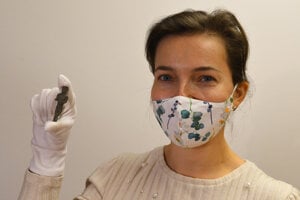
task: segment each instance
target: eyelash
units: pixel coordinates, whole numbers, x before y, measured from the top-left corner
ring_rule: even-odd
[[[168,81],[172,80],[172,77],[171,76],[166,74],[161,74],[163,75],[159,75],[157,79],[161,81]],[[165,78],[169,79],[167,80],[163,79]]]
[[[213,76],[207,75],[202,75],[204,76],[200,76],[199,81],[202,82],[209,82],[216,81],[216,80]],[[206,80],[203,80],[204,79]]]
[[[211,83],[216,81],[216,80],[213,76],[207,75],[203,75],[201,76],[197,79],[196,80],[200,83]],[[161,74],[163,75],[159,75],[157,78],[158,81],[169,82],[167,81],[171,81],[175,78],[172,78],[172,76],[167,74]]]

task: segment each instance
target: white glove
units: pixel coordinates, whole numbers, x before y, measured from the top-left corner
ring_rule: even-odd
[[[48,176],[58,176],[63,174],[67,148],[66,149],[67,140],[74,122],[76,115],[75,96],[72,90],[71,82],[63,75],[59,75],[58,82],[58,87],[51,89],[45,89],[39,94],[33,96],[31,100],[31,107],[33,114],[33,137],[31,142],[33,157],[30,163],[29,170],[37,174]],[[60,91],[62,86],[67,86],[69,89],[67,94],[68,100],[63,106],[63,110],[59,118],[56,122],[52,121],[54,117],[55,110],[57,102],[55,99],[57,95]]]

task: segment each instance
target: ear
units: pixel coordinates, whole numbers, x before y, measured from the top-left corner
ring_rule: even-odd
[[[233,103],[234,108],[237,108],[244,99],[246,96],[248,91],[249,85],[248,81],[244,81],[240,83],[239,83],[234,93],[233,98]]]

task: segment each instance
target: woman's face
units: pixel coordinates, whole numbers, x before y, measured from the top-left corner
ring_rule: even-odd
[[[159,44],[157,48],[155,60],[154,80],[151,93],[152,100],[156,100],[168,98],[176,96],[184,96],[211,102],[218,102],[225,101],[230,95],[234,88],[230,69],[227,63],[227,54],[222,39],[216,36],[204,34],[195,34],[193,35],[173,36],[169,36],[163,39]]]

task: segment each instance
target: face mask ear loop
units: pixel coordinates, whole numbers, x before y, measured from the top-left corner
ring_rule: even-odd
[[[229,100],[233,102],[231,103],[233,104],[234,97],[233,97],[236,90],[238,86],[238,82],[234,87],[234,88],[231,95],[230,96],[231,99]],[[232,104],[232,109],[234,112],[237,108],[234,104],[233,106]]]

